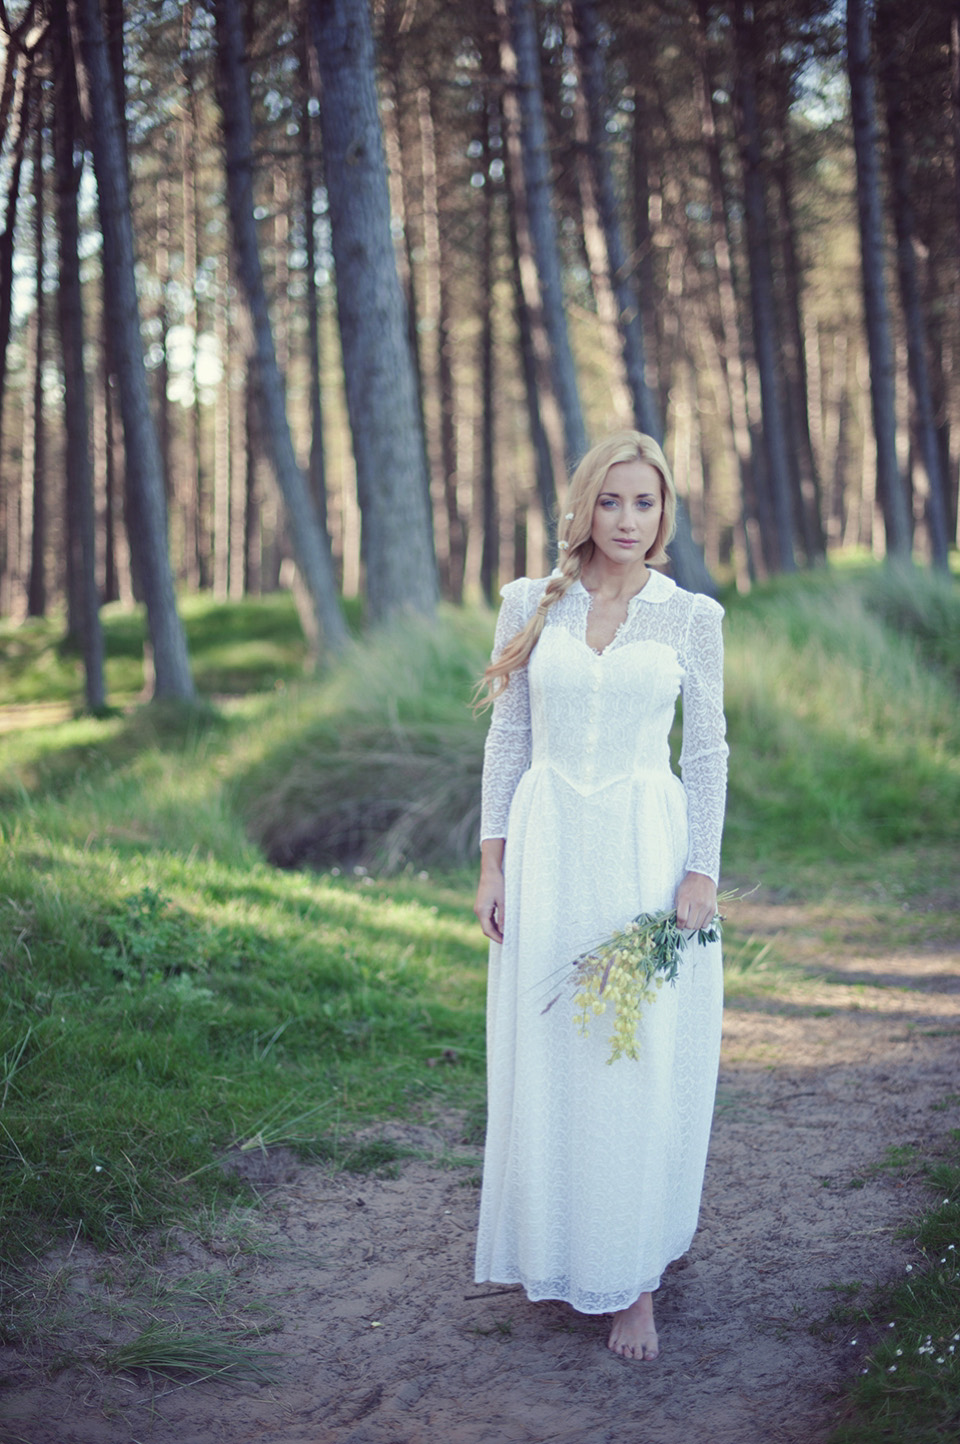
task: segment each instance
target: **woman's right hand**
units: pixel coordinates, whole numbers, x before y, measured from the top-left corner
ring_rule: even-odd
[[[475,914],[486,937],[499,944],[503,942],[504,896],[504,879],[502,865],[504,843],[502,839],[491,839],[483,843],[481,873],[474,908]]]

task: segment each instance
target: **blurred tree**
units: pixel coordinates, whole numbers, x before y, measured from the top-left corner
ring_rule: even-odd
[[[897,458],[894,360],[884,267],[885,227],[877,149],[876,105],[872,53],[872,0],[847,0],[847,57],[857,176],[857,195],[865,321],[869,352],[873,422],[877,453],[877,488],[884,516],[887,552],[905,558],[911,552],[911,527]]]
[[[371,617],[379,622],[407,608],[430,614],[436,605],[437,583],[427,499],[422,432],[402,295],[391,238],[389,201],[375,78],[373,42],[366,0],[309,0],[309,16],[321,85],[320,112],[345,383],[363,524],[366,595]]]
[[[105,290],[107,321],[116,366],[124,431],[128,497],[133,515],[128,515],[128,535],[137,555],[153,652],[154,697],[192,699],[194,694],[185,638],[177,611],[168,553],[164,482],[160,453],[151,411],[141,336],[123,129],[98,0],[70,0],[70,19],[81,104],[88,127],[97,183],[105,272],[110,281]]]
[[[51,56],[54,86],[53,139],[59,276],[57,306],[64,379],[65,464],[68,567],[84,661],[86,706],[94,713],[105,707],[104,649],[96,575],[95,519],[84,354],[84,324],[79,252],[78,196],[81,178],[82,150],[78,160],[79,106],[66,0],[49,0]]]
[[[238,0],[215,0],[218,72],[218,94],[222,114],[228,203],[238,275],[252,333],[257,400],[264,437],[278,485],[283,495],[292,525],[292,541],[302,582],[309,597],[310,609],[301,604],[301,618],[315,647],[321,638],[326,648],[335,653],[347,643],[347,632],[338,601],[328,538],[321,525],[295,454],[286,411],[283,381],[277,359],[263,279],[255,222],[252,184],[253,142],[248,81],[244,64],[244,41]]]

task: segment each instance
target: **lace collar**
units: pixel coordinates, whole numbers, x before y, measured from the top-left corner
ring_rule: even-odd
[[[676,591],[676,582],[659,571],[651,568],[648,579],[643,588],[628,601],[628,612],[639,602],[658,604],[668,601]],[[569,595],[582,595],[589,598],[590,594],[579,579],[569,587]]]

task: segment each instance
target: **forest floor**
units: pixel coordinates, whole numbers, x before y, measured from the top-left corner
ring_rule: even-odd
[[[251,1181],[263,1195],[260,1209],[211,1221],[203,1239],[185,1234],[132,1273],[130,1262],[68,1245],[46,1260],[36,1279],[36,1306],[48,1319],[29,1344],[0,1349],[0,1439],[38,1444],[426,1444],[692,1444],[824,1444],[840,1412],[839,1390],[889,1321],[854,1325],[849,1319],[871,1290],[923,1261],[897,1230],[930,1200],[920,1162],[935,1156],[949,1127],[958,1125],[957,1037],[960,1026],[960,938],[916,930],[911,946],[859,921],[753,899],[738,904],[737,923],[799,965],[760,990],[730,991],[715,1124],[699,1229],[689,1254],[669,1269],[657,1298],[662,1357],[650,1365],[622,1361],[605,1350],[607,1320],[580,1316],[561,1303],[530,1304],[521,1291],[471,1284],[479,1157],[458,1116],[371,1130],[412,1150],[389,1175],[359,1177],[304,1163],[282,1150],[247,1160]],[[130,1337],[132,1316],[178,1288],[216,1308],[221,1325],[260,1322],[262,1346],[279,1351],[270,1382],[182,1381],[98,1368],[97,1341]]]

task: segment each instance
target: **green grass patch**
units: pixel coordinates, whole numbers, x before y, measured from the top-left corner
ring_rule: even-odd
[[[102,1244],[238,1190],[242,1186],[216,1162],[229,1147],[287,1144],[358,1167],[377,1162],[351,1154],[348,1135],[363,1121],[473,1103],[482,1091],[484,948],[464,890],[406,876],[386,885],[367,876],[320,876],[272,869],[245,836],[229,783],[237,758],[260,746],[265,715],[284,728],[284,700],[275,696],[240,702],[208,716],[145,709],[128,718],[84,719],[0,740],[6,759],[0,892],[0,1178],[4,1251],[36,1249],[49,1230],[70,1228]],[[430,1066],[447,1049],[456,1050],[456,1067]]]
[[[925,1169],[937,1203],[904,1232],[915,1240],[919,1251],[917,1261],[909,1265],[901,1282],[872,1296],[865,1304],[858,1301],[839,1311],[855,1342],[874,1341],[847,1393],[847,1416],[829,1438],[832,1444],[953,1444],[960,1431],[960,1129],[952,1133],[949,1157]],[[880,1167],[897,1166],[889,1156]]]
[[[222,604],[208,594],[184,595],[179,601],[195,683],[201,695],[236,694],[279,688],[302,677],[308,653],[291,593],[278,592]],[[63,701],[81,709],[84,697],[82,657],[77,647],[64,640],[65,618],[56,612],[49,617],[18,623],[0,619],[0,695],[6,705]],[[112,702],[126,701],[140,694],[144,686],[143,655],[146,636],[146,614],[142,605],[129,610],[114,602],[101,609],[107,693]]]

